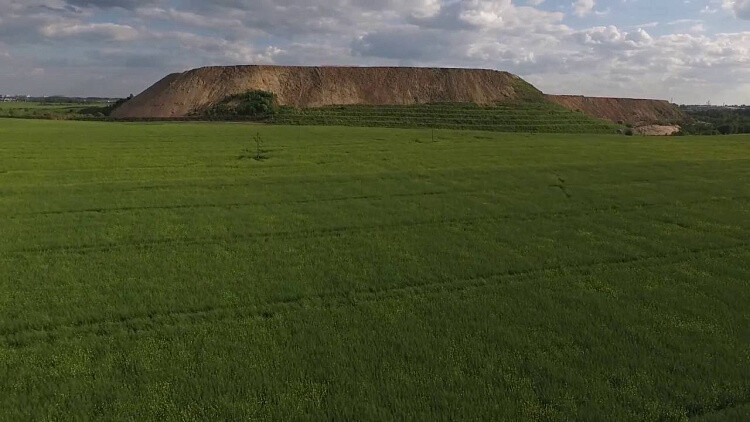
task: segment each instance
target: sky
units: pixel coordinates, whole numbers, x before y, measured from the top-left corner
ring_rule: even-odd
[[[426,66],[498,69],[516,73],[547,93],[668,99],[681,104],[750,104],[750,0],[211,0],[0,0],[0,94],[118,96],[137,94],[167,74],[210,65],[265,64],[297,65]]]

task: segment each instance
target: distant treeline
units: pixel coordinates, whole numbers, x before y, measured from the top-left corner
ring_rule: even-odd
[[[750,133],[750,106],[743,105],[741,106],[679,106],[689,116],[689,120],[682,125],[682,133],[687,134],[714,135],[717,134],[737,134]]]
[[[94,119],[107,119],[113,110],[120,105],[132,98],[132,94],[129,98],[114,99],[63,97],[43,97],[42,99],[30,97],[25,97],[21,100],[9,102],[0,102],[0,117],[50,119],[81,119],[85,120]]]
[[[118,98],[94,97],[78,97],[56,96],[35,97],[17,96],[7,96],[6,98],[16,102],[26,102],[44,104],[78,104],[101,103],[112,103],[118,100]]]
[[[31,101],[38,102],[43,104],[46,103],[61,104],[59,103],[70,104],[76,104],[99,103],[107,103],[114,102],[118,100],[118,98],[85,97],[77,97],[55,96],[50,96],[48,97],[33,97],[28,99]]]

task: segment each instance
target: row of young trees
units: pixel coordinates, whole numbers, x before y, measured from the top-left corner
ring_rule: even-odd
[[[714,135],[715,134],[735,134],[750,133],[750,106],[724,107],[688,107],[682,106],[683,111],[690,117],[690,121],[682,125],[682,131],[686,134]]]

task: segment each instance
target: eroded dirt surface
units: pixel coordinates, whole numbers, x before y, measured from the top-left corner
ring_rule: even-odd
[[[331,105],[402,105],[443,102],[488,104],[511,101],[529,93],[535,94],[543,101],[542,94],[520,78],[510,73],[490,70],[430,68],[380,67],[297,67],[275,66],[233,66],[229,67],[207,67],[167,76],[136,97],[117,109],[112,116],[118,118],[159,118],[182,117],[207,108],[229,96],[253,90],[262,90],[276,93],[279,104],[300,107],[315,107]]]
[[[664,100],[596,97],[590,97],[567,95],[547,95],[548,99],[571,110],[580,111],[595,117],[611,121],[615,123],[629,123],[639,127],[643,126],[648,127],[654,125],[669,127],[685,120],[686,116],[676,105]]]

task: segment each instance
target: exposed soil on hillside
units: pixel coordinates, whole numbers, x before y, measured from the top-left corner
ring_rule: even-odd
[[[674,124],[683,122],[687,117],[675,104],[662,100],[595,97],[590,97],[566,95],[547,95],[548,99],[571,110],[581,111],[594,117],[609,120],[615,123],[629,123],[635,126],[660,125]]]
[[[386,67],[311,67],[277,66],[233,66],[229,67],[207,67],[169,75],[112,112],[114,118],[177,118],[201,114],[230,97],[257,89],[275,93],[279,105],[306,108],[336,105],[406,105],[436,103],[472,103],[483,105],[502,103],[551,101],[564,107],[617,123],[629,123],[635,126],[678,124],[686,118],[680,109],[668,101],[555,95],[545,96],[538,90],[519,77],[506,72],[475,69]]]
[[[201,67],[184,73],[169,75],[113,112],[112,116],[118,118],[160,118],[181,117],[199,113],[230,96],[253,90],[264,90],[276,94],[279,104],[303,108],[333,105],[405,105],[442,102],[488,104],[507,102],[530,97],[543,101],[542,93],[520,78],[510,73],[490,70],[464,69],[387,67],[296,67],[274,66]]]
[[[635,133],[643,135],[654,136],[669,136],[675,134],[681,130],[680,126],[672,125],[646,125],[644,126],[640,126],[635,128]]]

